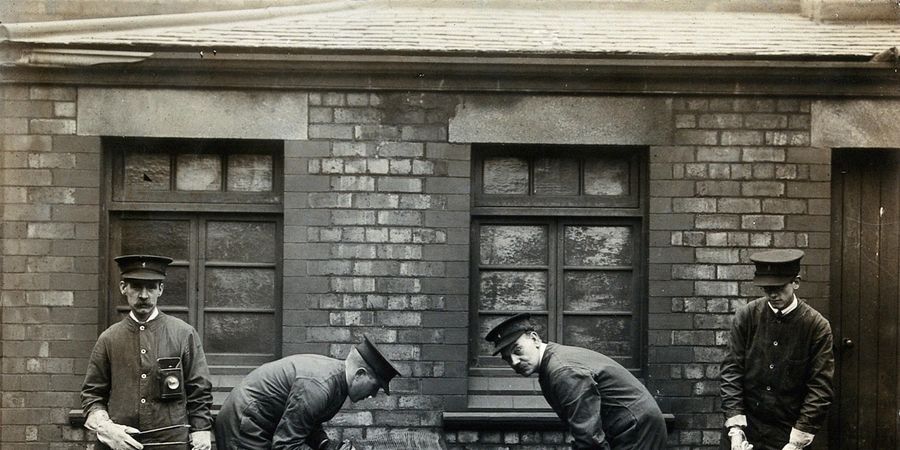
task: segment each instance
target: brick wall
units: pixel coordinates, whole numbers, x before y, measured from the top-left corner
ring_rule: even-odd
[[[469,147],[447,144],[447,120],[457,101],[453,97],[421,94],[312,93],[309,100],[309,141],[289,143],[285,161],[285,214],[284,353],[315,352],[342,358],[366,333],[381,346],[406,376],[393,380],[391,397],[380,396],[338,415],[332,422],[344,436],[372,439],[394,428],[429,427],[433,433],[440,424],[441,412],[464,404],[467,345],[467,320],[469,212]]]
[[[720,412],[718,373],[732,316],[737,306],[762,294],[752,283],[753,267],[748,254],[768,248],[801,248],[807,253],[803,263],[803,281],[798,294],[827,316],[830,207],[830,150],[810,148],[809,101],[793,99],[713,98],[678,98],[674,104],[676,129],[673,146],[651,148],[650,169],[650,250],[649,385],[664,411],[676,413],[677,436],[673,437],[674,449],[712,449],[719,441],[723,418]]]
[[[3,425],[0,447],[7,449],[84,448],[82,430],[68,427],[67,411],[80,403],[79,392],[88,355],[97,335],[99,189],[100,167],[98,146],[95,139],[75,137],[75,89],[46,86],[6,85],[0,92],[0,134],[2,138],[2,241],[2,357],[0,421]]]
[[[341,357],[366,333],[382,346],[406,376],[393,382],[394,394],[362,402],[338,415],[331,423],[331,434],[374,441],[401,430],[443,436],[451,449],[565,449],[566,434],[554,431],[470,430],[442,432],[440,412],[465,408],[469,270],[470,148],[447,143],[447,123],[459,100],[451,95],[408,93],[320,92],[309,96],[309,140],[286,142],[284,205],[284,354],[312,352]],[[674,136],[671,145],[650,147],[648,385],[665,412],[676,414],[670,449],[713,449],[723,420],[719,411],[718,368],[734,308],[760,293],[751,283],[750,251],[798,246],[806,251],[800,294],[827,316],[830,206],[830,151],[809,147],[809,102],[797,99],[734,97],[684,98],[674,98]],[[86,358],[97,335],[98,302],[100,152],[97,138],[75,137],[75,90],[40,86],[6,86],[2,92],[2,284],[2,448],[84,448],[85,433],[68,425],[65,412],[76,406]]]

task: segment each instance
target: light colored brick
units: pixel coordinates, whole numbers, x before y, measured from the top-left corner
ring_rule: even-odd
[[[785,220],[784,216],[778,215],[749,215],[741,217],[741,228],[751,230],[780,230],[785,228]]]
[[[56,135],[73,135],[76,131],[76,124],[75,120],[67,119],[33,119],[29,121],[29,132],[33,134]]]

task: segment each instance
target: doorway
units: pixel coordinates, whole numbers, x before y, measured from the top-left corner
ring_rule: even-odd
[[[900,150],[834,150],[832,172],[831,323],[834,335],[836,364],[835,381],[836,398],[830,413],[829,430],[829,448],[842,450],[897,449],[900,442],[900,413],[898,362],[900,307],[898,248],[900,227]]]

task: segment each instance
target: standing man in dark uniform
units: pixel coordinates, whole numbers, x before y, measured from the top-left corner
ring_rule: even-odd
[[[364,336],[364,341],[352,349],[346,360],[335,359],[319,355],[307,354],[292,355],[263,365],[249,373],[227,397],[216,420],[216,436],[217,448],[224,450],[296,449],[305,444],[316,450],[353,448],[349,441],[339,442],[331,441],[321,425],[336,415],[348,397],[354,403],[376,395],[379,388],[390,395],[389,382],[399,373],[393,365],[368,338]]]
[[[762,288],[765,295],[738,309],[733,321],[727,355],[721,367],[721,394],[726,426],[731,443],[731,449],[744,449],[748,440],[755,450],[798,450],[810,445],[825,419],[833,397],[832,382],[834,367],[830,323],[794,293],[799,287],[800,260],[805,254],[799,250],[772,250],[754,254],[750,258],[755,264],[754,284]]]
[[[150,448],[210,450],[212,418],[210,411],[212,400],[209,372],[199,336],[193,327],[179,319],[159,312],[157,302],[163,291],[166,267],[173,261],[167,257],[144,255],[129,255],[115,258],[121,272],[120,292],[126,297],[131,310],[129,315],[102,332],[92,352],[82,388],[82,404],[86,419],[85,427],[95,432],[101,443],[114,450]]]
[[[530,314],[524,313],[508,318],[492,329],[486,336],[486,340],[494,344],[494,355],[499,354],[519,374],[526,377],[538,372],[542,393],[558,416],[567,426],[574,439],[573,449],[632,450],[660,450],[665,448],[667,437],[666,425],[659,407],[645,386],[625,368],[607,356],[587,349],[543,342],[530,321]]]

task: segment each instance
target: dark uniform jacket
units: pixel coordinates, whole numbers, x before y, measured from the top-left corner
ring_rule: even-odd
[[[666,425],[659,407],[645,386],[626,369],[609,357],[596,352],[581,348],[548,343],[541,361],[539,372],[539,381],[544,396],[555,412],[567,426],[575,441],[575,448],[582,449],[651,450],[664,449],[667,438]]]
[[[142,431],[182,424],[190,426],[139,435],[135,437],[140,443],[189,442],[188,432],[212,429],[211,405],[212,399],[209,372],[199,336],[193,327],[179,319],[160,312],[156,318],[142,325],[127,317],[105,330],[99,337],[90,357],[82,390],[82,405],[86,416],[97,409],[106,409],[113,422],[133,427]],[[184,394],[178,399],[164,401],[160,399],[160,374],[157,358],[180,357],[184,383]]]
[[[305,443],[314,448],[327,437],[321,425],[336,415],[348,396],[348,388],[343,361],[318,355],[293,355],[260,366],[245,377],[241,384],[233,389],[225,401],[216,420],[216,439],[218,448],[231,450],[298,449]]]
[[[771,310],[765,297],[754,300],[738,310],[733,321],[727,355],[721,367],[721,383],[722,405],[726,419],[743,413],[748,419],[747,437],[756,450],[774,449],[779,450],[787,443],[791,428],[814,434],[818,432],[825,419],[833,397],[832,384],[834,365],[832,333],[828,321],[810,306],[799,299],[797,308],[780,318]]]

